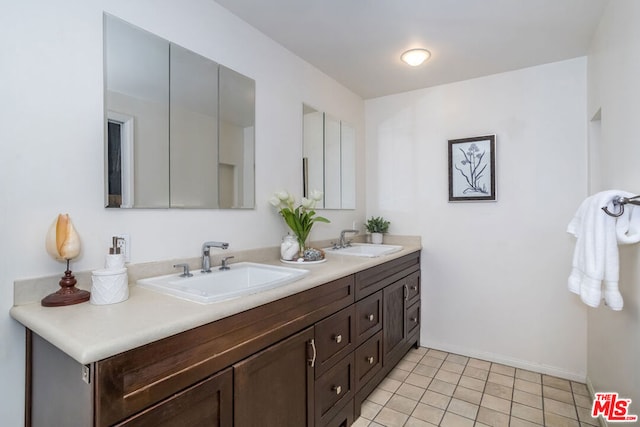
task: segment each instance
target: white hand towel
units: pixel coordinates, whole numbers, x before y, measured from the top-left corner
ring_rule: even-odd
[[[640,241],[640,214],[633,215],[633,205],[625,205],[624,214],[618,218],[612,217],[603,212],[601,208],[605,206],[612,212],[617,212],[619,208],[614,208],[613,201],[616,197],[633,197],[632,193],[616,190],[610,190],[596,194],[584,200],[566,230],[577,238],[573,259],[572,270],[568,282],[569,291],[579,294],[584,303],[592,307],[598,307],[602,298],[602,289],[604,281],[604,298],[607,305],[614,310],[621,310],[623,306],[623,299],[618,289],[619,271],[618,242],[626,244]]]

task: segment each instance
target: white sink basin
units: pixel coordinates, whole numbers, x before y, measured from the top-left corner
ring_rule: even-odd
[[[192,272],[193,276],[186,278],[176,274],[141,279],[137,281],[138,285],[187,300],[200,303],[209,303],[218,302],[270,289],[296,281],[308,274],[309,270],[246,262],[229,264],[230,270],[223,271],[213,268],[211,273],[203,273],[199,270]]]
[[[325,253],[364,257],[378,257],[399,251],[403,249],[403,246],[394,245],[376,244],[354,243],[349,247],[336,249],[330,248],[324,248]]]

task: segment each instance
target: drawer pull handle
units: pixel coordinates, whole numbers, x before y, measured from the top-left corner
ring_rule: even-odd
[[[315,364],[317,353],[314,339],[311,339],[310,342],[309,342],[312,349],[312,357],[308,361],[310,365],[310,367],[314,367],[316,365]]]
[[[339,386],[335,386],[331,389],[334,391],[335,391],[336,395],[340,395],[342,391],[342,390],[341,386],[337,385]]]
[[[406,302],[408,300],[409,292],[408,287],[405,283],[405,285],[403,285],[404,291],[404,298]]]
[[[342,335],[337,335],[335,336],[334,337],[334,341],[339,344],[340,343],[342,342]]]
[[[370,365],[374,364],[374,359],[375,361],[374,357],[370,356],[366,358],[367,361]]]
[[[369,314],[366,318],[369,320],[367,321],[373,322],[375,318],[374,314]]]

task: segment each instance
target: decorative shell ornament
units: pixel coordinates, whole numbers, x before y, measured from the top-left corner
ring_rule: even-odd
[[[49,229],[46,238],[46,249],[49,254],[56,259],[62,261],[73,259],[79,255],[80,251],[80,239],[72,224],[71,220],[68,214],[59,214],[57,218],[52,224]]]

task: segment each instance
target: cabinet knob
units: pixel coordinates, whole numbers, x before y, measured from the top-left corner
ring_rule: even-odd
[[[339,344],[340,343],[342,342],[342,335],[337,335],[335,336],[334,337],[334,341]]]
[[[366,317],[370,322],[374,321],[375,317],[374,314],[370,314]]]
[[[373,364],[375,359],[373,358],[375,357],[370,356],[366,358],[367,362],[371,365]]]
[[[417,291],[418,290],[418,286],[417,285],[413,285],[409,288],[413,291]]]
[[[418,318],[416,317],[414,317],[410,319],[413,323],[417,323],[418,322]]]
[[[335,386],[331,389],[334,391],[335,391],[336,395],[340,395],[342,391],[342,390],[341,386],[337,385],[339,386]]]

